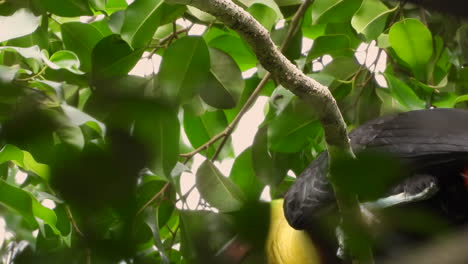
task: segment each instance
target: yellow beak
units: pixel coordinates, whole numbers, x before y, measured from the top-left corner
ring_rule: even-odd
[[[290,227],[284,216],[283,209],[283,199],[272,201],[270,207],[271,214],[270,219],[270,225],[269,232],[266,244],[266,251],[268,260],[268,264],[320,264],[320,258],[317,250],[312,241],[305,231],[296,230]]]

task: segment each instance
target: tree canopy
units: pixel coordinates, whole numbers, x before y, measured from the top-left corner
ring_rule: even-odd
[[[270,205],[259,197],[268,185],[272,199],[279,199],[309,163],[334,139],[347,140],[334,118],[343,116],[348,131],[373,118],[390,113],[435,107],[466,108],[468,99],[468,27],[463,18],[396,1],[368,0],[233,0],[268,32],[265,36],[248,25],[234,23],[220,13],[211,14],[178,0],[5,0],[0,2],[0,246],[2,263],[263,263]],[[238,155],[234,154],[231,136],[239,121],[260,96],[268,98],[263,114],[265,119],[258,128],[253,143]],[[330,92],[334,96],[306,99],[311,92],[304,87],[310,84]],[[187,210],[187,197],[195,188],[201,195],[196,210]],[[182,191],[181,176],[185,172],[195,177],[195,184],[187,193]],[[221,173],[219,162],[234,159],[229,175]],[[205,160],[194,171],[193,156],[201,155]],[[146,74],[135,75],[135,68],[150,65]],[[285,56],[284,61],[275,55],[276,46]],[[328,108],[336,102],[340,112]],[[327,120],[328,113],[336,116]]]

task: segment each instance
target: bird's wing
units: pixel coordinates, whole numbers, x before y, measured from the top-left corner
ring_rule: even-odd
[[[419,110],[378,118],[367,123],[350,133],[351,144],[355,153],[367,150],[388,153],[416,165],[425,166],[434,166],[440,163],[448,162],[461,157],[468,157],[468,111],[457,109],[432,109],[428,110]],[[284,209],[286,218],[292,227],[299,229],[303,229],[326,209],[335,206],[335,199],[333,191],[326,177],[329,156],[322,152],[298,178],[285,195]]]

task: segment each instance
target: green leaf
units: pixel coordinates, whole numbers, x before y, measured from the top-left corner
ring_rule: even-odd
[[[221,109],[226,109],[235,107],[244,88],[244,81],[242,78],[241,71],[233,59],[227,54],[216,49],[210,48],[211,70],[210,68],[211,75],[207,83],[201,88],[200,93],[201,98],[209,105]]]
[[[146,144],[151,155],[150,168],[157,175],[166,177],[166,179],[170,179],[171,172],[177,162],[179,154],[180,127],[176,112],[171,108],[165,106],[155,102],[150,102],[145,105],[140,106],[139,112],[134,124],[134,133],[140,140]]]
[[[18,53],[21,56],[26,59],[33,59],[40,62],[43,62],[43,55],[40,50],[38,46],[34,46],[26,48],[15,47],[9,46],[2,46],[4,47],[0,47],[0,51],[4,50]]]
[[[256,3],[252,5],[246,10],[253,16],[253,17],[269,31],[271,31],[272,28],[275,24],[278,19],[276,12],[271,8],[261,3]]]
[[[41,24],[35,31],[30,34],[24,36],[9,40],[7,43],[8,46],[23,47],[30,47],[36,45],[43,49],[49,49],[49,37],[48,32],[49,28],[48,17],[43,15],[41,19]]]
[[[410,66],[412,71],[418,79],[424,82],[427,78],[426,67],[433,53],[433,47],[432,34],[423,23],[415,19],[406,19],[396,23],[390,28],[389,35],[389,39],[391,46],[398,56],[401,59]]]
[[[64,17],[90,16],[94,15],[89,5],[88,0],[41,0],[37,2],[44,8],[49,12],[56,15]]]
[[[384,73],[385,76],[388,82],[388,86],[393,96],[397,101],[408,109],[408,110],[423,109],[425,108],[425,102],[419,98],[413,90],[405,83],[389,73]]]
[[[268,134],[268,140],[270,148],[275,151],[282,152],[292,153],[300,151],[304,147],[314,138],[320,136],[322,132],[322,130],[319,122],[312,111],[312,108],[303,102],[298,100],[298,98],[293,98],[286,108],[275,118],[269,123]]]
[[[252,147],[252,160],[254,169],[258,179],[264,184],[268,185],[275,186],[281,182],[284,178],[288,170],[281,166],[282,162],[283,164],[282,156],[277,153],[273,151],[269,151],[268,146],[268,126],[264,126],[258,130],[255,136],[254,141]]]
[[[101,20],[93,22],[89,25],[91,25],[97,30],[98,30],[103,37],[106,37],[113,34],[113,33],[110,28],[108,22],[110,21],[106,20]]]
[[[4,181],[0,179],[0,202],[9,208],[15,211],[21,215],[28,223],[32,228],[36,228],[38,225],[36,218],[40,219],[45,223],[49,225],[56,234],[60,234],[60,231],[56,228],[57,218],[55,213],[51,210],[41,205],[31,194]]]
[[[64,50],[60,50],[55,53],[47,60],[45,60],[45,62],[49,68],[54,69],[64,69],[76,74],[84,74],[83,72],[79,70],[80,62],[78,56],[74,53],[70,51]]]
[[[189,263],[226,263],[216,254],[222,251],[235,236],[236,235],[233,231],[233,225],[232,220],[227,215],[206,211],[199,210],[197,211],[184,210],[180,211],[181,247],[181,251],[184,258],[184,262]]]
[[[302,51],[301,53],[303,39],[302,30],[297,30],[295,34],[291,38],[288,45],[284,49],[283,53],[290,61],[294,61],[298,60],[301,56]],[[289,24],[279,29],[274,29],[271,33],[271,37],[275,44],[279,46],[283,43],[291,26]]]
[[[109,23],[108,22],[110,30],[115,34],[120,34],[122,29],[125,17],[125,12],[126,11],[122,10],[114,13],[110,16]]]
[[[312,20],[313,24],[323,24],[335,22],[344,22],[349,20],[358,9],[360,7],[363,0],[317,0],[313,2],[311,7],[312,13]]]
[[[468,95],[463,95],[458,97],[457,97],[455,101],[455,104],[462,102],[468,101]]]
[[[48,181],[50,176],[50,171],[49,166],[45,165],[46,164],[39,163],[35,160],[29,152],[21,150],[15,146],[7,144],[0,151],[0,164],[5,163],[3,162],[11,161],[20,167],[27,171],[31,171],[43,179]]]
[[[377,39],[377,46],[380,48],[385,49],[391,46],[390,43],[389,39],[389,35],[387,34],[381,34]]]
[[[15,78],[18,73],[22,73],[31,74],[31,72],[20,68],[19,67],[18,65],[10,66],[10,67],[2,65],[0,65],[0,83],[11,83]]]
[[[144,219],[145,219],[146,224],[150,227],[151,231],[152,231],[154,244],[157,248],[160,253],[161,258],[161,262],[159,263],[166,264],[170,264],[170,260],[169,260],[164,247],[161,239],[159,226],[158,222],[157,213],[156,209],[152,208],[150,208],[147,213]]]
[[[86,72],[91,72],[91,57],[93,49],[98,42],[104,37],[102,33],[98,31],[95,27],[89,24],[77,22],[69,22],[61,25],[61,30],[63,41],[65,45],[66,49],[73,51],[79,57],[81,64],[81,69]]]
[[[385,27],[387,19],[389,14],[394,11],[398,8],[397,6],[393,9],[389,9],[379,0],[363,0],[362,4],[358,11],[354,15],[351,21],[351,24],[355,30],[359,33],[364,35],[367,41],[374,40],[382,33]]]
[[[191,6],[187,6],[187,10],[189,14],[195,17],[201,21],[208,23],[211,23],[215,21],[216,19],[215,17],[210,14],[203,11],[201,11],[201,10]]]
[[[267,7],[275,12],[276,13],[272,15],[276,17],[276,20],[282,19],[283,17],[281,10],[278,5],[274,0],[249,0],[249,4],[248,2],[247,5],[249,8],[249,9],[253,6],[258,5],[262,5]],[[256,19],[258,18],[254,16]]]
[[[242,206],[244,201],[244,195],[237,185],[236,185],[228,178],[223,175],[209,160],[205,160],[199,168],[196,174],[196,185],[202,198],[206,200],[209,204],[222,212],[231,212],[239,210]]]
[[[184,129],[186,133],[189,140],[193,147],[197,148],[199,147],[208,141],[213,137],[223,131],[227,125],[226,117],[222,111],[206,111],[203,115],[199,116],[195,116],[191,114],[187,111],[184,111]],[[209,147],[206,152],[206,156],[210,157],[214,155],[216,149],[219,145],[219,141],[212,146]],[[221,157],[223,157],[227,154],[225,150],[221,152]],[[222,149],[227,149],[226,146]]]
[[[352,56],[354,53],[351,47],[349,38],[345,35],[327,35],[316,38],[310,51],[307,57],[307,62],[324,55],[328,54],[334,57],[343,56]]]
[[[249,46],[245,44],[245,42],[238,37],[230,34],[223,33],[216,37],[210,40],[207,40],[210,47],[216,48],[223,51],[231,56],[236,62],[241,70],[242,71],[252,68],[256,66],[257,60],[255,55]]]
[[[94,48],[92,54],[92,68],[93,78],[98,80],[100,79],[104,79],[116,76],[122,76],[127,74],[136,64],[139,60],[144,50],[132,50],[130,46],[117,35],[111,35],[100,40]]]
[[[90,5],[94,10],[99,11],[105,11],[106,9],[106,1],[108,0],[88,0]]]
[[[353,76],[359,69],[360,67],[356,61],[354,57],[338,57],[340,58],[335,58],[330,64],[326,65],[324,69],[320,72],[323,74],[327,75],[332,76],[339,80],[347,80]]]
[[[278,5],[279,6],[285,6],[298,5],[302,3],[302,0],[275,0],[275,1]]]
[[[248,199],[248,200],[255,201],[259,198],[264,186],[259,180],[256,175],[253,165],[252,154],[252,150],[250,146],[240,154],[236,159],[231,170],[229,178],[241,189]]]
[[[67,117],[72,125],[76,126],[87,125],[91,128],[95,130],[100,136],[104,137],[106,130],[106,128],[104,124],[87,114],[75,108],[65,104],[62,104],[61,107]]]
[[[118,11],[124,10],[128,5],[126,1],[124,0],[108,0],[106,4],[106,11],[108,14],[112,14]]]
[[[163,97],[173,102],[183,102],[197,94],[207,81],[210,75],[209,71],[210,65],[209,51],[203,38],[199,37],[183,37],[175,42],[165,51],[159,73],[159,86]]]
[[[56,130],[56,134],[59,139],[66,144],[73,147],[78,150],[82,150],[84,148],[85,144],[85,139],[83,134],[80,128],[76,126],[71,126],[63,125],[63,126]]]
[[[125,11],[125,16],[122,27],[120,32],[123,40],[125,40],[134,49],[146,47],[149,42],[152,38],[154,33],[159,26],[173,20],[185,12],[185,7],[180,5],[171,5],[167,4],[162,0],[139,0],[133,2]]]
[[[0,16],[0,42],[16,38],[30,34],[34,32],[39,26],[41,20],[41,16],[36,16],[27,9],[19,9],[13,14],[9,16]]]

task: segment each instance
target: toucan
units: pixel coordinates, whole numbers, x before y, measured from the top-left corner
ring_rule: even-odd
[[[426,241],[436,235],[448,232],[468,222],[468,111],[460,109],[444,109],[439,108],[412,111],[381,117],[368,122],[349,133],[351,145],[358,159],[362,153],[383,154],[398,162],[401,166],[403,176],[395,174],[394,182],[378,195],[361,199],[362,207],[376,213],[377,221],[369,223],[379,223],[382,227],[377,233],[382,234],[383,239],[375,240],[377,255],[384,257],[392,253],[392,249]],[[266,247],[270,264],[287,264],[302,263],[315,264],[344,263],[335,253],[339,247],[336,237],[336,229],[339,224],[335,196],[327,177],[328,169],[328,154],[323,152],[299,175],[282,200],[272,202],[272,221],[268,242]],[[364,188],[373,189],[383,171],[375,170],[371,183],[361,182],[356,183]],[[279,243],[291,243],[287,246],[276,245]]]

